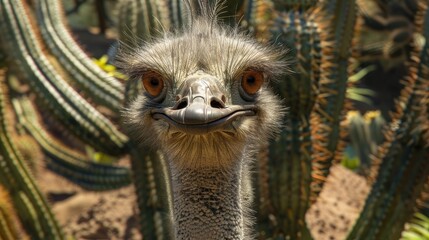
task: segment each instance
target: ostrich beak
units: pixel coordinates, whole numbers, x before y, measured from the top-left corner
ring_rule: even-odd
[[[244,116],[252,116],[256,114],[256,105],[226,105],[226,98],[224,92],[218,84],[218,80],[212,76],[208,75],[193,75],[183,82],[177,91],[176,102],[174,106],[170,108],[156,109],[152,111],[153,118],[157,120],[162,119],[166,121],[175,128],[180,131],[192,134],[204,134],[215,131],[227,131],[231,128],[231,124],[237,117]]]

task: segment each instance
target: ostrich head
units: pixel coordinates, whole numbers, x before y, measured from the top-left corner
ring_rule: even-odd
[[[233,29],[218,24],[213,10],[202,4],[200,10],[192,13],[191,23],[180,32],[170,33],[122,56],[122,67],[127,71],[130,78],[141,82],[145,91],[130,103],[124,114],[129,133],[145,145],[161,150],[168,162],[172,176],[172,181],[174,204],[174,218],[178,225],[187,221],[186,216],[194,214],[201,220],[207,217],[212,221],[219,220],[221,210],[215,211],[208,205],[213,204],[221,208],[228,204],[221,201],[235,202],[230,207],[237,206],[238,215],[243,214],[243,190],[242,181],[254,151],[275,132],[279,130],[283,111],[280,100],[271,92],[270,83],[285,67],[280,59],[282,52],[267,46],[263,46],[251,38]],[[183,238],[200,239],[191,233],[175,233]],[[198,202],[186,202],[186,197],[195,193]],[[244,220],[238,216],[231,224],[243,224]],[[210,232],[223,231],[221,226],[213,226]],[[192,228],[198,228],[199,221],[194,219]],[[187,205],[200,205],[186,211]],[[237,232],[238,236],[244,236],[240,226]],[[208,213],[200,208],[209,208]],[[211,203],[202,204],[206,200]],[[186,206],[175,206],[182,204]]]
[[[273,94],[270,88],[270,83],[284,68],[279,60],[280,54],[269,47],[261,45],[252,39],[233,30],[217,25],[214,18],[195,18],[189,28],[180,33],[168,34],[122,57],[122,61],[131,79],[141,81],[145,91],[133,101],[125,112],[126,124],[130,134],[145,144],[161,150],[173,159],[180,159],[174,165],[179,168],[228,167],[242,153],[244,148],[258,145],[279,129],[283,110],[278,97]]]

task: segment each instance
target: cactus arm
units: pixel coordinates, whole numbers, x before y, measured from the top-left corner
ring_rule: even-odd
[[[186,22],[187,24],[187,18],[186,20],[184,16],[187,16],[185,15],[186,7],[184,1],[176,0],[167,1],[169,2],[169,9],[171,10],[170,15],[171,23],[172,27],[176,28],[180,28],[185,25]]]
[[[347,86],[349,60],[355,21],[356,17],[356,5],[354,0],[339,1],[332,0],[320,1],[320,6],[315,11],[316,20],[320,27],[322,47],[321,66],[321,72],[319,86],[319,91],[314,110],[311,117],[313,141],[313,165],[311,189],[312,193],[312,201],[314,201],[320,192],[326,179],[329,174],[330,167],[334,161],[338,161],[343,145],[339,140],[346,133],[340,130],[340,123],[343,119],[347,110],[348,104],[345,99]]]
[[[76,82],[76,86],[83,90],[87,96],[93,99],[98,103],[109,107],[114,110],[118,110],[122,107],[123,93],[123,85],[111,76],[104,72],[94,64],[80,48],[73,39],[65,25],[59,1],[45,0],[47,1],[37,1],[37,13],[40,29],[45,42],[51,51],[65,68],[71,77],[70,79]]]
[[[276,216],[276,222],[278,229],[273,231],[288,236],[293,239],[298,239],[300,235],[308,231],[305,225],[305,213],[309,206],[310,200],[311,164],[311,155],[312,151],[309,118],[315,102],[317,85],[319,80],[318,68],[320,64],[320,45],[318,29],[313,22],[306,20],[307,14],[295,11],[279,14],[272,29],[273,39],[282,44],[289,50],[289,57],[293,59],[290,68],[294,69],[295,73],[290,73],[279,82],[279,94],[285,99],[285,103],[288,108],[288,113],[284,120],[286,126],[277,139],[271,143],[269,150],[269,165],[268,169],[270,192],[269,200],[271,204],[271,215]]]
[[[379,174],[362,211],[347,239],[397,239],[400,235],[402,229],[405,222],[412,214],[412,203],[420,191],[420,183],[428,173],[425,169],[429,167],[427,163],[427,149],[421,148],[421,142],[417,142],[409,143],[410,138],[402,138],[401,141],[396,141],[387,148],[387,153],[384,157]]]
[[[119,22],[118,26],[119,32],[119,39],[125,47],[137,47],[145,41],[150,40],[152,37],[162,33],[162,29],[169,30],[171,23],[170,16],[170,12],[165,1],[143,0],[125,0],[120,2],[119,7]]]
[[[144,238],[149,239],[166,239],[173,239],[173,232],[171,214],[172,205],[171,192],[169,180],[169,175],[164,158],[157,153],[148,149],[144,149],[144,152],[140,151],[137,147],[132,147],[131,153],[132,159],[133,179],[135,186],[139,210],[141,232]]]
[[[64,239],[63,234],[56,221],[48,205],[29,172],[20,155],[12,143],[11,138],[8,132],[8,124],[6,116],[5,102],[3,86],[3,81],[0,88],[0,114],[1,118],[0,127],[0,157],[0,181],[9,192],[15,204],[19,216],[22,221],[27,224],[24,225],[34,239]]]
[[[266,41],[271,36],[269,31],[271,26],[271,21],[273,20],[274,14],[273,4],[271,0],[265,0],[261,1],[255,0],[246,0],[243,7],[244,9],[243,21],[241,24],[247,27],[248,31],[252,33],[259,41]]]
[[[406,221],[412,216],[416,201],[422,191],[429,175],[428,150],[428,128],[429,120],[427,106],[429,95],[428,91],[421,91],[421,89],[428,89],[429,83],[428,67],[429,63],[429,44],[427,40],[421,51],[414,43],[409,61],[410,71],[409,75],[404,81],[405,85],[397,101],[395,113],[390,128],[385,134],[386,140],[378,150],[375,162],[382,164],[377,168],[378,172],[374,183],[361,214],[350,234],[347,239],[398,239]],[[429,10],[423,8],[416,13],[416,27],[422,29],[421,32],[426,39],[429,37]],[[422,22],[424,26],[419,26]]]
[[[47,158],[47,167],[83,187],[90,190],[109,190],[119,188],[131,184],[131,178],[129,169],[124,167],[118,167],[92,162],[84,155],[70,149],[65,146],[47,132],[44,129],[39,123],[40,121],[37,116],[37,114],[29,99],[23,97],[20,99],[13,99],[12,102],[20,124],[32,135],[41,146]]]
[[[23,1],[16,1],[12,4],[8,1],[1,1],[3,8],[1,26],[2,33],[5,38],[3,42],[8,55],[17,59],[19,68],[34,89],[37,95],[44,105],[49,109],[51,113],[63,123],[66,128],[94,147],[110,154],[118,154],[124,151],[125,144],[127,137],[117,130],[115,126],[88,103],[69,86],[50,63],[41,48],[39,39],[31,27],[31,23]]]

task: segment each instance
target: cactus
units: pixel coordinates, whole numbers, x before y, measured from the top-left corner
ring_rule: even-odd
[[[115,126],[105,117],[87,102],[69,85],[66,82],[50,62],[48,57],[42,50],[41,43],[31,23],[31,14],[23,1],[17,1],[13,3],[5,0],[1,2],[2,6],[1,22],[3,50],[9,55],[9,60],[13,56],[24,77],[34,89],[39,98],[40,102],[72,132],[96,148],[112,154],[119,154],[124,152],[125,144],[128,138],[117,130]]]
[[[384,139],[382,133],[383,129],[385,126],[385,121],[381,115],[380,111],[376,111],[368,112],[363,117],[359,112],[355,111],[350,111],[347,115],[347,119],[348,131],[350,140],[350,144],[352,148],[356,152],[356,156],[359,158],[360,166],[360,172],[367,175],[372,162],[372,156],[376,153],[378,145],[380,145]]]
[[[269,187],[269,196],[263,197],[270,203],[261,205],[269,207],[269,215],[275,216],[276,229],[263,230],[280,237],[311,239],[305,224],[305,213],[322,188],[323,184],[336,155],[341,146],[338,142],[340,138],[339,126],[344,114],[345,97],[347,88],[349,47],[351,43],[353,24],[355,16],[354,1],[324,1],[313,14],[296,10],[296,6],[292,6],[289,11],[278,16],[273,29],[273,39],[289,48],[291,57],[295,63],[291,68],[299,70],[283,79],[279,87],[280,94],[286,99],[286,103],[290,108],[285,120],[286,127],[278,138],[270,146],[268,165]],[[337,10],[347,14],[340,15],[332,14]],[[322,32],[321,27],[329,29]],[[267,213],[263,221],[267,221]]]
[[[65,68],[70,76],[68,79],[76,81],[76,87],[84,91],[85,95],[93,99],[96,103],[104,105],[115,111],[121,109],[123,98],[123,87],[121,83],[98,68],[93,63],[80,48],[73,39],[69,33],[64,23],[64,18],[59,1],[45,0],[47,1],[38,1],[36,6],[37,18],[41,32],[46,44],[54,55]]]
[[[316,127],[311,131],[314,138],[313,144],[314,152],[312,156],[313,171],[312,176],[313,180],[311,184],[313,202],[320,191],[334,161],[339,162],[343,145],[341,140],[346,134],[340,127],[340,123],[345,116],[346,111],[350,108],[349,104],[346,100],[346,89],[348,86],[349,65],[352,58],[350,49],[352,45],[352,41],[356,16],[356,8],[355,1],[322,1],[320,7],[317,11],[321,11],[319,15],[316,11],[316,18],[320,28],[328,27],[328,31],[321,31],[322,51],[320,70],[321,73],[317,98],[315,107],[311,117],[311,125]]]
[[[343,146],[340,139],[347,133],[339,131],[340,124],[346,111],[352,107],[345,99],[346,88],[350,87],[345,80],[353,73],[348,64],[354,62],[358,54],[349,50],[352,46],[353,31],[360,32],[352,29],[355,16],[355,4],[351,1],[322,1],[314,13],[304,20],[294,17],[301,13],[295,10],[282,16],[283,22],[274,24],[275,30],[274,39],[292,48],[291,54],[295,62],[309,64],[313,61],[310,55],[295,55],[297,50],[308,51],[304,44],[296,43],[296,39],[305,38],[306,34],[305,27],[294,28],[294,25],[302,24],[309,20],[314,20],[319,27],[325,29],[320,35],[322,48],[320,69],[321,75],[319,81],[317,73],[306,81],[304,76],[314,74],[314,70],[303,65],[291,66],[298,71],[299,80],[292,79],[281,82],[280,90],[290,107],[290,112],[287,118],[287,127],[276,141],[271,145],[269,159],[263,161],[273,169],[268,175],[269,182],[260,186],[271,186],[271,195],[261,198],[270,203],[260,206],[270,209],[271,221],[278,226],[274,232],[274,236],[286,236],[296,239],[300,238],[305,239],[309,238],[307,231],[304,227],[302,213],[317,197],[329,172],[330,166],[342,156],[341,150]],[[407,175],[410,181],[422,182],[422,177],[428,173],[421,172],[412,176]],[[365,235],[351,235],[350,239],[366,239],[376,236],[375,232],[370,232]],[[309,173],[313,178],[310,200],[307,195],[308,179]],[[311,134],[313,141],[311,146],[305,139],[310,136],[302,130],[306,128],[312,129]],[[372,198],[367,201],[366,208],[382,199]],[[311,93],[313,89],[317,89],[314,93],[317,97],[316,103],[310,104],[312,99]],[[312,163],[304,158],[307,152],[312,153]],[[387,235],[387,229],[380,239],[393,239],[388,237],[398,235]],[[416,160],[414,167],[419,166],[425,168],[423,162]],[[407,216],[398,216],[396,220],[405,221]],[[386,219],[382,219],[379,224],[391,224]],[[372,218],[361,214],[361,219],[367,220]],[[426,122],[418,122],[416,126],[425,126]],[[390,171],[388,167],[381,167],[380,171]],[[359,221],[354,229],[358,229],[362,225]],[[421,147],[420,152],[428,151],[426,147]],[[386,155],[383,160],[378,161],[390,162]],[[301,161],[293,159],[298,156],[303,157]],[[422,85],[419,89],[427,89],[427,85]],[[265,166],[259,170],[259,174],[267,168]],[[274,230],[264,229],[263,234]],[[410,194],[410,200],[415,199],[415,195]],[[406,93],[418,92],[417,88]],[[296,112],[305,110],[310,108],[310,112]],[[407,170],[414,174],[412,166]],[[267,222],[267,214],[261,220]],[[422,63],[420,68],[425,68],[426,63]],[[311,124],[306,123],[306,119],[311,119]],[[417,102],[406,105],[417,106]],[[382,180],[376,180],[376,184],[381,184]],[[418,136],[422,133],[413,132]],[[266,208],[260,211],[266,213]],[[283,148],[290,145],[290,149]],[[371,151],[375,152],[375,145]],[[414,191],[421,192],[421,188]],[[312,42],[303,40],[304,43]],[[313,43],[312,47],[318,46]],[[261,190],[265,194],[267,191]]]
[[[45,128],[40,125],[35,109],[28,98],[23,97],[20,99],[13,99],[12,102],[20,124],[34,137],[41,146],[46,155],[47,167],[52,170],[85,188],[91,190],[104,190],[115,189],[124,186],[131,184],[130,172],[128,168],[111,166],[104,164],[99,164],[91,161],[84,155],[78,152],[68,148],[44,130]]]
[[[300,10],[306,10],[315,6],[317,2],[317,0],[283,0],[281,1],[277,0],[273,0],[274,4],[276,10],[281,11],[294,9],[295,10],[299,9]]]
[[[308,15],[295,10],[285,13],[279,14],[273,28],[273,38],[285,45],[290,51],[290,58],[299,60],[289,68],[293,69],[299,69],[299,71],[289,75],[279,82],[279,93],[285,98],[286,104],[289,108],[289,112],[285,118],[286,127],[272,144],[269,149],[267,173],[269,177],[268,186],[268,196],[263,196],[264,202],[259,203],[267,209],[261,209],[263,221],[267,221],[269,215],[276,216],[277,229],[263,231],[273,231],[277,236],[287,235],[295,239],[300,232],[306,231],[304,220],[304,215],[310,204],[311,160],[312,147],[311,136],[310,115],[316,100],[316,93],[319,82],[320,73],[319,72],[321,52],[319,31],[316,24],[312,21],[308,21]]]
[[[135,186],[139,210],[139,217],[141,232],[143,236],[149,239],[172,239],[171,219],[169,215],[171,211],[171,191],[169,181],[165,181],[168,175],[166,162],[159,154],[149,149],[140,149],[136,146],[134,146],[131,155],[132,159],[133,179]]]
[[[428,155],[428,102],[428,92],[420,89],[428,89],[429,84],[427,70],[429,63],[429,45],[427,41],[424,46],[419,46],[417,41],[413,41],[411,55],[409,59],[409,75],[404,80],[405,85],[397,102],[392,124],[385,134],[386,141],[381,146],[376,154],[375,165],[378,165],[374,183],[361,214],[347,239],[396,239],[400,237],[401,230],[406,221],[411,217],[414,205],[420,193],[424,190],[424,184],[429,173],[429,168],[427,159]],[[416,14],[415,26],[426,40],[429,36],[429,11],[426,6],[422,4]],[[412,202],[413,204],[406,204]]]
[[[123,0],[119,2],[118,10],[118,28],[122,30],[119,33],[119,40],[125,45],[132,47],[137,46],[143,42],[148,40],[158,34],[161,29],[169,29],[171,24],[170,17],[170,11],[165,0],[160,1],[142,0]],[[178,13],[172,13],[173,19],[178,22],[182,22],[181,15],[183,5],[177,1],[172,1],[176,8],[174,8]]]
[[[274,18],[273,4],[271,0],[264,0],[260,1],[256,0],[251,0],[247,1],[243,1],[243,19],[240,24],[251,33],[260,41],[266,41],[269,39],[270,33],[271,20]]]
[[[21,156],[13,144],[12,139],[8,131],[11,123],[7,122],[6,103],[4,85],[4,79],[2,79],[0,90],[0,116],[2,116],[0,126],[0,181],[10,194],[19,217],[29,234],[35,239],[64,239],[63,234],[54,217],[44,197],[39,190],[35,182]],[[4,70],[1,71],[0,76],[4,78]]]

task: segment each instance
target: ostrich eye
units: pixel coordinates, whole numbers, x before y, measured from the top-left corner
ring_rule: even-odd
[[[163,77],[159,74],[155,72],[151,71],[144,73],[141,79],[144,87],[148,94],[152,96],[153,97],[157,97],[161,94],[164,87],[164,81]]]
[[[246,70],[242,76],[241,84],[242,88],[246,94],[250,95],[254,95],[262,86],[264,81],[264,77],[262,72],[254,70],[248,70],[247,72]]]

